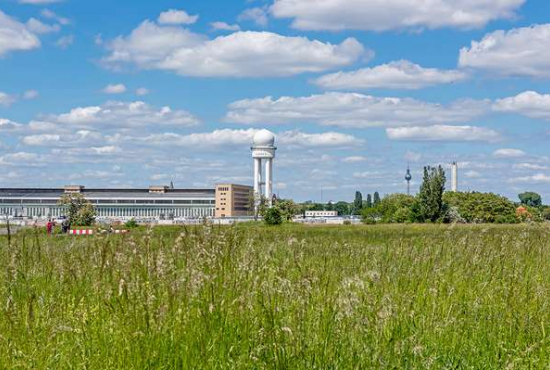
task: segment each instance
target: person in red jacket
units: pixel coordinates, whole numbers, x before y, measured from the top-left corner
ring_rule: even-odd
[[[47,235],[50,236],[52,234],[53,224],[51,220],[49,220],[46,226],[47,231]]]

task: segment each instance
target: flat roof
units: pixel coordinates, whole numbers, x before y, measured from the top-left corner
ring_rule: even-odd
[[[80,193],[87,198],[94,199],[117,198],[149,198],[153,199],[172,198],[211,198],[215,196],[215,189],[166,189],[164,193],[151,192],[147,189],[83,189]],[[65,194],[65,189],[55,188],[0,188],[0,198],[58,198]]]

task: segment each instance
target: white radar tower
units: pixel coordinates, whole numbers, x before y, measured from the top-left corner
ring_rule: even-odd
[[[265,190],[263,194],[269,206],[272,206],[273,188],[273,162],[277,148],[275,146],[275,135],[269,131],[264,129],[259,131],[254,135],[252,149],[252,156],[254,160],[254,190],[257,208],[262,195],[262,188],[265,185]],[[262,170],[262,164],[265,164],[265,175]]]

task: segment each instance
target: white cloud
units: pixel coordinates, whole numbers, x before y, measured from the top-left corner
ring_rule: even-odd
[[[61,28],[58,24],[50,25],[44,23],[34,18],[30,18],[27,22],[26,25],[28,30],[36,34],[43,34],[59,32]]]
[[[342,162],[347,163],[359,163],[368,161],[368,158],[363,156],[350,156],[342,159]]]
[[[505,31],[501,30],[485,35],[481,41],[472,41],[470,48],[462,48],[460,52],[459,65],[463,67],[467,67],[485,70],[489,72],[505,75],[513,75],[550,78],[550,50],[548,46],[550,42],[550,24],[537,25]]]
[[[458,126],[437,125],[426,127],[409,127],[387,128],[386,130],[389,140],[417,141],[434,141],[457,142],[471,142],[475,141],[490,142],[496,142],[501,140],[501,135],[497,132],[487,128],[471,126]]]
[[[499,149],[494,152],[493,155],[496,158],[517,158],[526,156],[526,153],[523,151],[518,149],[506,148],[502,148],[504,149]]]
[[[481,173],[478,172],[473,170],[469,170],[471,171],[464,172],[466,173],[464,174],[466,178],[470,178],[472,179],[479,178],[481,177]]]
[[[218,31],[233,31],[231,32],[239,31],[241,30],[240,26],[236,24],[229,24],[225,22],[214,22],[210,23],[212,29]]]
[[[281,132],[277,137],[279,142],[283,145],[287,146],[310,147],[347,147],[361,144],[363,141],[351,135],[335,132],[328,132],[316,134],[308,134],[296,130],[292,131]]]
[[[112,101],[99,106],[78,107],[73,109],[69,112],[55,116],[50,116],[46,118],[46,122],[51,122],[56,124],[69,125],[88,127],[101,127],[113,129],[142,127],[147,126],[155,126],[191,127],[199,124],[199,120],[188,112],[181,110],[174,110],[166,106],[158,109],[146,103],[138,101],[129,103]]]
[[[267,27],[269,20],[268,7],[256,7],[254,8],[246,9],[239,15],[238,20],[241,21],[252,21],[257,25],[261,27]]]
[[[40,5],[58,3],[64,1],[62,0],[19,0],[19,3],[24,4],[29,4]]]
[[[64,36],[58,39],[56,43],[57,46],[62,49],[66,49],[70,47],[74,42],[75,38],[74,39],[74,35],[66,35],[68,36]]]
[[[516,163],[518,164],[514,164],[513,168],[515,169],[522,170],[549,170],[550,168],[549,166],[542,165],[538,164],[528,163]]]
[[[410,162],[419,162],[421,159],[423,154],[411,151],[407,151],[404,156],[404,159]]]
[[[323,76],[315,80],[315,84],[326,89],[371,89],[375,88],[398,89],[417,89],[440,84],[446,84],[461,81],[468,77],[464,72],[451,70],[441,70],[433,68],[424,68],[418,65],[405,60],[401,60],[370,68],[366,68],[350,72],[340,72]]]
[[[66,25],[70,24],[70,20],[66,18],[60,16],[48,9],[43,9],[41,12],[41,16],[47,19],[52,19],[58,22],[62,25]]]
[[[304,37],[289,37],[267,32],[239,32],[209,40],[204,36],[179,27],[160,26],[146,20],[127,37],[120,36],[107,45],[111,53],[101,61],[107,66],[118,67],[126,63],[133,64],[140,68],[172,71],[181,75],[190,76],[215,77],[219,76],[238,77],[289,76],[311,72],[321,72],[351,64],[365,54],[365,49],[356,39],[350,38],[337,45],[310,40]]]
[[[543,173],[538,173],[536,174],[531,176],[519,177],[512,178],[508,180],[508,182],[513,183],[550,183],[550,176]]]
[[[0,92],[0,106],[10,107],[16,100],[16,97],[6,93],[2,92]]]
[[[259,99],[238,101],[229,105],[229,111],[226,116],[226,121],[244,124],[278,124],[295,122],[300,123],[312,122],[325,125],[362,128],[369,127],[415,125],[424,125],[457,122],[464,122],[483,115],[488,109],[489,105],[488,101],[460,100],[447,105],[421,101],[409,98],[377,97],[353,93],[329,92],[321,95],[314,95],[307,97],[282,97],[276,100],[271,97],[267,97]]]
[[[31,100],[36,98],[39,96],[39,92],[37,90],[31,89],[32,90],[28,90],[23,93],[23,99],[27,100]]]
[[[12,18],[4,13],[0,9],[0,57],[12,51],[24,51],[34,49],[40,47],[41,43],[36,35],[28,29],[26,25]]]
[[[144,96],[149,94],[151,92],[146,88],[143,87],[136,89],[136,95],[140,96]]]
[[[191,16],[184,11],[172,9],[161,13],[158,19],[158,24],[177,25],[182,24],[187,25],[196,23],[200,16],[196,15]]]
[[[120,94],[126,92],[127,90],[126,86],[123,84],[110,84],[104,88],[103,91],[104,93],[109,94]]]
[[[255,129],[219,129],[211,132],[182,135],[173,133],[153,134],[143,139],[144,142],[156,145],[170,145],[201,148],[205,148],[235,146],[246,146],[251,144],[254,134],[259,130]],[[344,147],[358,145],[363,141],[350,135],[334,132],[310,134],[295,130],[282,132],[276,135],[276,143],[288,147]]]
[[[526,91],[515,96],[497,100],[493,105],[493,109],[496,111],[510,113],[517,113],[532,118],[550,120],[550,94],[542,94],[532,91]]]
[[[52,134],[42,134],[40,135],[32,135],[24,137],[22,141],[24,145],[35,146],[42,146],[49,145],[57,143],[61,140],[61,136],[60,135]]]
[[[380,0],[275,0],[270,12],[277,18],[293,18],[292,26],[299,29],[310,30],[340,30],[349,29],[383,31],[388,30],[410,28],[416,29],[421,28],[435,29],[445,27],[450,27],[464,29],[479,28],[496,19],[511,18],[515,16],[515,12],[526,0]]]
[[[10,120],[0,118],[0,133],[17,130],[21,128],[22,126],[21,124],[14,122]]]

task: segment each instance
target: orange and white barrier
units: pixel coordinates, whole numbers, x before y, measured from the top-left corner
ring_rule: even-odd
[[[92,229],[83,229],[79,230],[69,230],[69,234],[72,235],[92,235],[94,234],[94,230]]]

